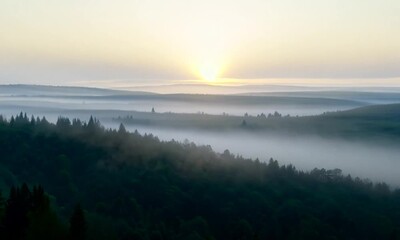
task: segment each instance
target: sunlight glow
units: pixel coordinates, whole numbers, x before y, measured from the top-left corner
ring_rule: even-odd
[[[215,65],[211,64],[207,63],[209,64],[205,64],[199,68],[199,72],[202,79],[208,82],[216,82],[217,80],[217,78],[220,72],[220,68]]]
[[[28,1],[0,0],[0,83],[11,83],[31,81],[38,84],[46,81],[58,84],[73,84],[77,81],[110,81],[126,79],[135,84],[157,81],[169,83],[191,79],[214,85],[224,82],[223,78],[233,78],[252,83],[262,79],[279,78],[278,84],[288,83],[282,79],[306,78],[310,79],[329,78],[332,84],[339,79],[399,78],[400,74],[399,64],[400,60],[400,0],[365,0],[343,1],[338,8],[338,1],[307,0],[303,1],[283,0],[220,0],[190,1],[186,0],[108,1],[63,1]]]

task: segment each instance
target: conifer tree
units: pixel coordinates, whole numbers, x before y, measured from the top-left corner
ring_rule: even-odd
[[[75,208],[73,213],[70,219],[70,224],[69,239],[74,240],[82,240],[86,239],[86,232],[87,228],[85,216],[83,210],[79,204],[75,207]]]

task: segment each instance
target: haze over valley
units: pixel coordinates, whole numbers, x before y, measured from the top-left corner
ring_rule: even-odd
[[[135,1],[124,0],[68,1],[40,0],[30,1],[0,0],[0,240],[316,240],[400,240],[400,0],[395,0],[234,0],[157,0]]]
[[[347,174],[377,181],[385,181],[394,186],[400,185],[400,175],[396,174],[400,162],[398,158],[400,151],[397,143],[400,138],[400,128],[399,119],[400,105],[395,105],[400,99],[400,92],[392,91],[354,91],[347,89],[332,91],[309,88],[307,92],[301,91],[276,91],[260,94],[208,95],[200,94],[161,94],[146,92],[136,92],[89,88],[57,87],[22,85],[2,85],[0,89],[0,106],[4,116],[10,117],[22,111],[30,116],[45,116],[50,122],[56,122],[60,116],[87,120],[92,116],[97,118],[107,128],[117,128],[121,122],[131,132],[137,130],[142,134],[152,134],[166,141],[174,139],[181,142],[187,141],[202,145],[209,145],[220,154],[227,149],[234,154],[267,161],[271,158],[277,159],[283,164],[292,164],[302,170],[309,171],[314,168],[341,169]],[[385,120],[382,127],[378,129],[379,119]],[[372,118],[368,125],[367,119]],[[274,117],[276,111],[279,115]],[[243,120],[247,125],[243,126]]]

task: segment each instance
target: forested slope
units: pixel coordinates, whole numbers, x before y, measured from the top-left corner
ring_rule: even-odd
[[[114,118],[114,122],[122,122],[126,124],[139,126],[143,125],[147,126],[171,128],[182,129],[197,129],[221,132],[224,131],[236,131],[240,130],[264,134],[273,133],[277,134],[314,135],[329,138],[346,138],[354,140],[366,140],[370,141],[379,140],[390,141],[394,142],[400,140],[400,104],[388,104],[386,105],[375,105],[357,108],[351,110],[331,112],[313,116],[283,116],[278,112],[266,114],[261,113],[256,116],[247,115],[241,116],[198,114],[194,114],[135,112],[130,115]]]
[[[105,130],[93,117],[86,123],[76,119],[71,121],[61,117],[56,124],[50,124],[44,119],[29,118],[21,114],[8,121],[0,118],[0,178],[4,198],[8,198],[9,187],[26,182],[30,186],[40,184],[49,195],[48,199],[61,226],[47,226],[46,231],[54,230],[66,238],[71,235],[67,230],[70,224],[68,220],[78,202],[83,207],[88,227],[84,238],[91,239],[400,239],[400,191],[390,191],[386,184],[373,184],[367,181],[342,175],[339,169],[332,170],[318,169],[308,172],[297,171],[293,166],[279,166],[278,162],[271,159],[268,163],[233,156],[227,151],[221,154],[213,152],[210,147],[172,141],[163,143],[153,136],[126,132],[122,124],[119,130]],[[36,228],[41,228],[40,224],[34,225],[37,221],[29,221],[23,225],[16,225],[16,229],[30,229],[30,235],[22,235],[20,239],[43,239],[34,234]],[[0,216],[5,216],[11,201],[0,201]],[[2,237],[5,230],[6,218],[2,217]],[[24,212],[30,216],[33,210]]]

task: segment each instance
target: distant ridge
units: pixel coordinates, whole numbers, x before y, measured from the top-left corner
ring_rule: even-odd
[[[366,106],[360,107],[348,110],[341,111],[333,113],[330,113],[330,116],[339,117],[351,117],[355,118],[357,117],[363,119],[369,119],[374,118],[372,119],[394,120],[400,120],[400,102],[395,104],[376,105]]]
[[[27,96],[38,96],[42,95],[53,96],[65,95],[70,96],[98,96],[121,95],[129,95],[133,94],[137,95],[142,94],[153,94],[141,91],[136,91],[118,90],[99,88],[89,87],[67,86],[38,85],[20,84],[10,84],[8,85],[0,85],[0,95],[5,96],[14,96],[18,95]]]
[[[342,89],[336,90],[336,89],[321,91],[322,90],[314,91],[306,91],[284,92],[265,92],[237,94],[237,95],[252,96],[282,96],[303,97],[326,98],[344,99],[349,100],[368,101],[366,102],[372,101],[376,101],[377,104],[379,101],[400,102],[400,92],[392,91],[393,92],[387,91],[374,91],[378,89],[372,88],[374,89],[368,89],[371,91],[365,91],[349,89]]]
[[[400,88],[376,87],[364,87],[360,88],[348,87],[325,87],[303,86],[290,86],[270,84],[258,84],[252,85],[248,84],[242,85],[216,85],[196,83],[190,84],[186,82],[181,84],[175,84],[155,85],[127,87],[126,89],[117,89],[90,87],[72,86],[41,85],[19,84],[0,85],[0,95],[5,96],[15,96],[19,95],[24,96],[38,96],[42,95],[53,96],[58,96],[62,95],[71,96],[100,96],[141,95],[168,94],[195,94],[218,95],[232,95],[255,96],[281,96],[331,98],[337,98],[349,100],[359,100],[359,97],[368,98],[373,95],[377,95],[382,94],[383,98],[394,97],[400,100]],[[378,98],[382,98],[380,95]]]
[[[318,86],[304,86],[290,85],[268,84],[260,84],[222,85],[195,83],[179,83],[177,84],[166,84],[142,86],[137,86],[127,87],[126,90],[165,93],[181,93],[194,94],[192,93],[201,94],[220,94],[229,95],[233,94],[238,95],[260,95],[280,92],[284,93],[301,92],[326,92],[330,91],[347,92],[385,92],[400,93],[400,87],[346,87]]]
[[[224,94],[237,94],[256,91],[258,92],[263,91],[267,92],[288,91],[309,91],[316,90],[314,87],[300,86],[270,85],[266,84],[248,85],[250,84],[240,85],[216,85],[210,84],[192,83],[183,83],[181,84],[168,84],[160,85],[138,86],[129,87],[126,89],[163,93],[193,93]]]

